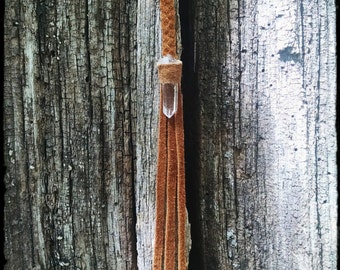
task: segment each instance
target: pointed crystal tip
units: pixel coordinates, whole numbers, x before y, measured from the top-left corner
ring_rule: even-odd
[[[177,111],[178,95],[178,86],[173,84],[163,84],[161,85],[163,97],[163,112],[166,116],[167,118],[171,118],[176,112]]]
[[[163,113],[166,117],[170,119],[176,112],[176,111],[169,109],[164,106],[163,107]]]

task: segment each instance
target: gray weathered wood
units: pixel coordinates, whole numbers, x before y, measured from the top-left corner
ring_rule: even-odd
[[[196,189],[199,195],[194,195],[199,212],[195,216],[191,216],[192,228],[196,235],[193,239],[192,269],[336,269],[336,214],[337,210],[336,179],[336,144],[335,121],[336,70],[335,61],[335,10],[334,1],[321,2],[311,1],[207,1],[203,0],[194,5],[194,45],[196,52],[193,65],[200,105],[198,135],[199,146],[198,179],[190,179],[190,187]]]
[[[8,169],[5,179],[7,190],[5,200],[5,224],[6,238],[5,251],[8,262],[7,269],[113,269],[137,269],[137,261],[135,226],[136,220],[134,195],[136,158],[135,146],[136,142],[136,21],[137,3],[133,1],[65,1],[61,4],[49,1],[11,1],[6,4],[5,40],[6,44],[5,75],[5,158]]]
[[[137,61],[138,65],[137,88],[137,136],[136,147],[137,159],[136,190],[136,204],[137,222],[136,227],[137,239],[138,269],[151,269],[152,264],[154,226],[155,228],[155,184],[157,160],[158,109],[159,99],[159,94],[158,79],[156,71],[156,65],[157,61],[160,57],[160,31],[159,12],[155,1],[138,1],[137,18]]]

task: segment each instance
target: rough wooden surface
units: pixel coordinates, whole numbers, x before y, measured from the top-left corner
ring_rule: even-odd
[[[5,179],[7,190],[5,200],[5,227],[6,235],[5,254],[8,261],[7,269],[137,269],[136,235],[135,230],[136,216],[134,203],[136,156],[136,123],[137,119],[136,96],[136,16],[137,6],[135,1],[65,1],[60,5],[52,1],[11,1],[6,4],[5,43],[6,56],[5,63],[5,159],[8,168]]]
[[[157,159],[157,149],[159,89],[156,64],[161,55],[160,50],[160,28],[158,16],[158,10],[154,1],[138,1],[137,20],[137,61],[138,65],[137,88],[137,148],[136,146],[137,160],[136,193],[136,206],[137,220],[136,229],[138,241],[137,242],[138,264],[139,269],[152,269],[153,247],[153,240],[155,224],[155,184]]]
[[[5,269],[151,269],[155,210],[154,202],[159,88],[157,80],[156,62],[160,56],[160,42],[158,2],[122,0],[102,1],[14,1],[6,1],[5,21],[4,140],[4,157],[7,168],[5,178],[5,254],[8,261]],[[335,53],[335,1],[258,1],[196,0],[180,2],[182,28],[183,88],[184,94],[188,215],[191,223],[192,246],[188,269],[336,269],[336,238],[337,226],[335,110],[336,78]]]
[[[191,269],[336,269],[336,241],[337,237],[336,220],[337,205],[336,184],[336,148],[335,115],[336,74],[335,59],[335,2],[283,1],[198,1],[192,6],[194,21],[193,29],[194,35],[192,42],[196,52],[193,58],[193,74],[198,92],[199,110],[195,116],[200,118],[196,130],[199,150],[192,155],[199,154],[199,159],[192,169],[200,170],[193,178],[188,178],[190,189],[195,190],[189,199],[194,205],[189,210],[194,236]]]

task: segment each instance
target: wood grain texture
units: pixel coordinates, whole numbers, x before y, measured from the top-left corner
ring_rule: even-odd
[[[137,237],[138,269],[152,269],[152,265],[155,222],[155,186],[157,159],[158,111],[159,105],[159,88],[156,63],[161,56],[160,47],[160,24],[158,16],[158,11],[154,1],[138,1],[137,18],[137,64],[138,62],[137,90],[136,94],[137,100],[137,129],[136,148],[137,158],[136,163],[137,169],[135,194],[136,196],[136,206],[137,222],[136,227]]]
[[[194,189],[200,195],[194,195],[196,212],[189,211],[193,232],[193,253],[190,261],[192,269],[336,269],[336,211],[337,205],[336,185],[335,80],[335,2],[275,1],[196,1],[193,6],[194,26],[193,42],[196,53],[192,59],[193,75],[196,79],[199,104],[197,133],[199,144],[199,160],[193,169],[200,169],[195,178],[189,179],[189,189]]]
[[[5,158],[8,168],[5,178],[7,190],[5,200],[6,238],[5,251],[8,262],[5,269],[105,269],[137,269],[137,261],[135,226],[136,220],[134,204],[136,111],[136,3],[132,1],[98,1],[94,2],[80,1],[66,1],[61,5],[48,1],[14,1],[6,4],[5,40],[6,44],[5,121]]]

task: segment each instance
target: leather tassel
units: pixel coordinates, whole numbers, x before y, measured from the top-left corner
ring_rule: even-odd
[[[174,72],[170,72],[170,76],[166,76],[159,80],[163,83],[165,83],[178,84],[177,110],[175,114],[169,118],[164,115],[162,111],[162,105],[164,101],[164,96],[161,90],[161,97],[159,119],[158,156],[156,188],[156,219],[153,268],[155,270],[183,270],[187,268],[186,255],[186,206],[185,183],[184,144],[183,112],[182,97],[180,86],[180,75],[174,80]],[[176,65],[181,71],[181,62],[177,60],[174,62],[169,62],[167,67],[162,66],[159,70],[160,77],[169,71]]]
[[[175,59],[177,57],[176,22],[176,16],[174,0],[160,0],[160,11],[162,34],[162,53],[163,57],[158,63],[158,73],[161,86],[160,95],[159,125],[158,138],[158,157],[156,187],[156,219],[153,264],[153,270],[183,270],[187,269],[186,245],[186,204],[185,181],[184,144],[183,111],[182,95],[180,86],[182,70],[182,62]]]

